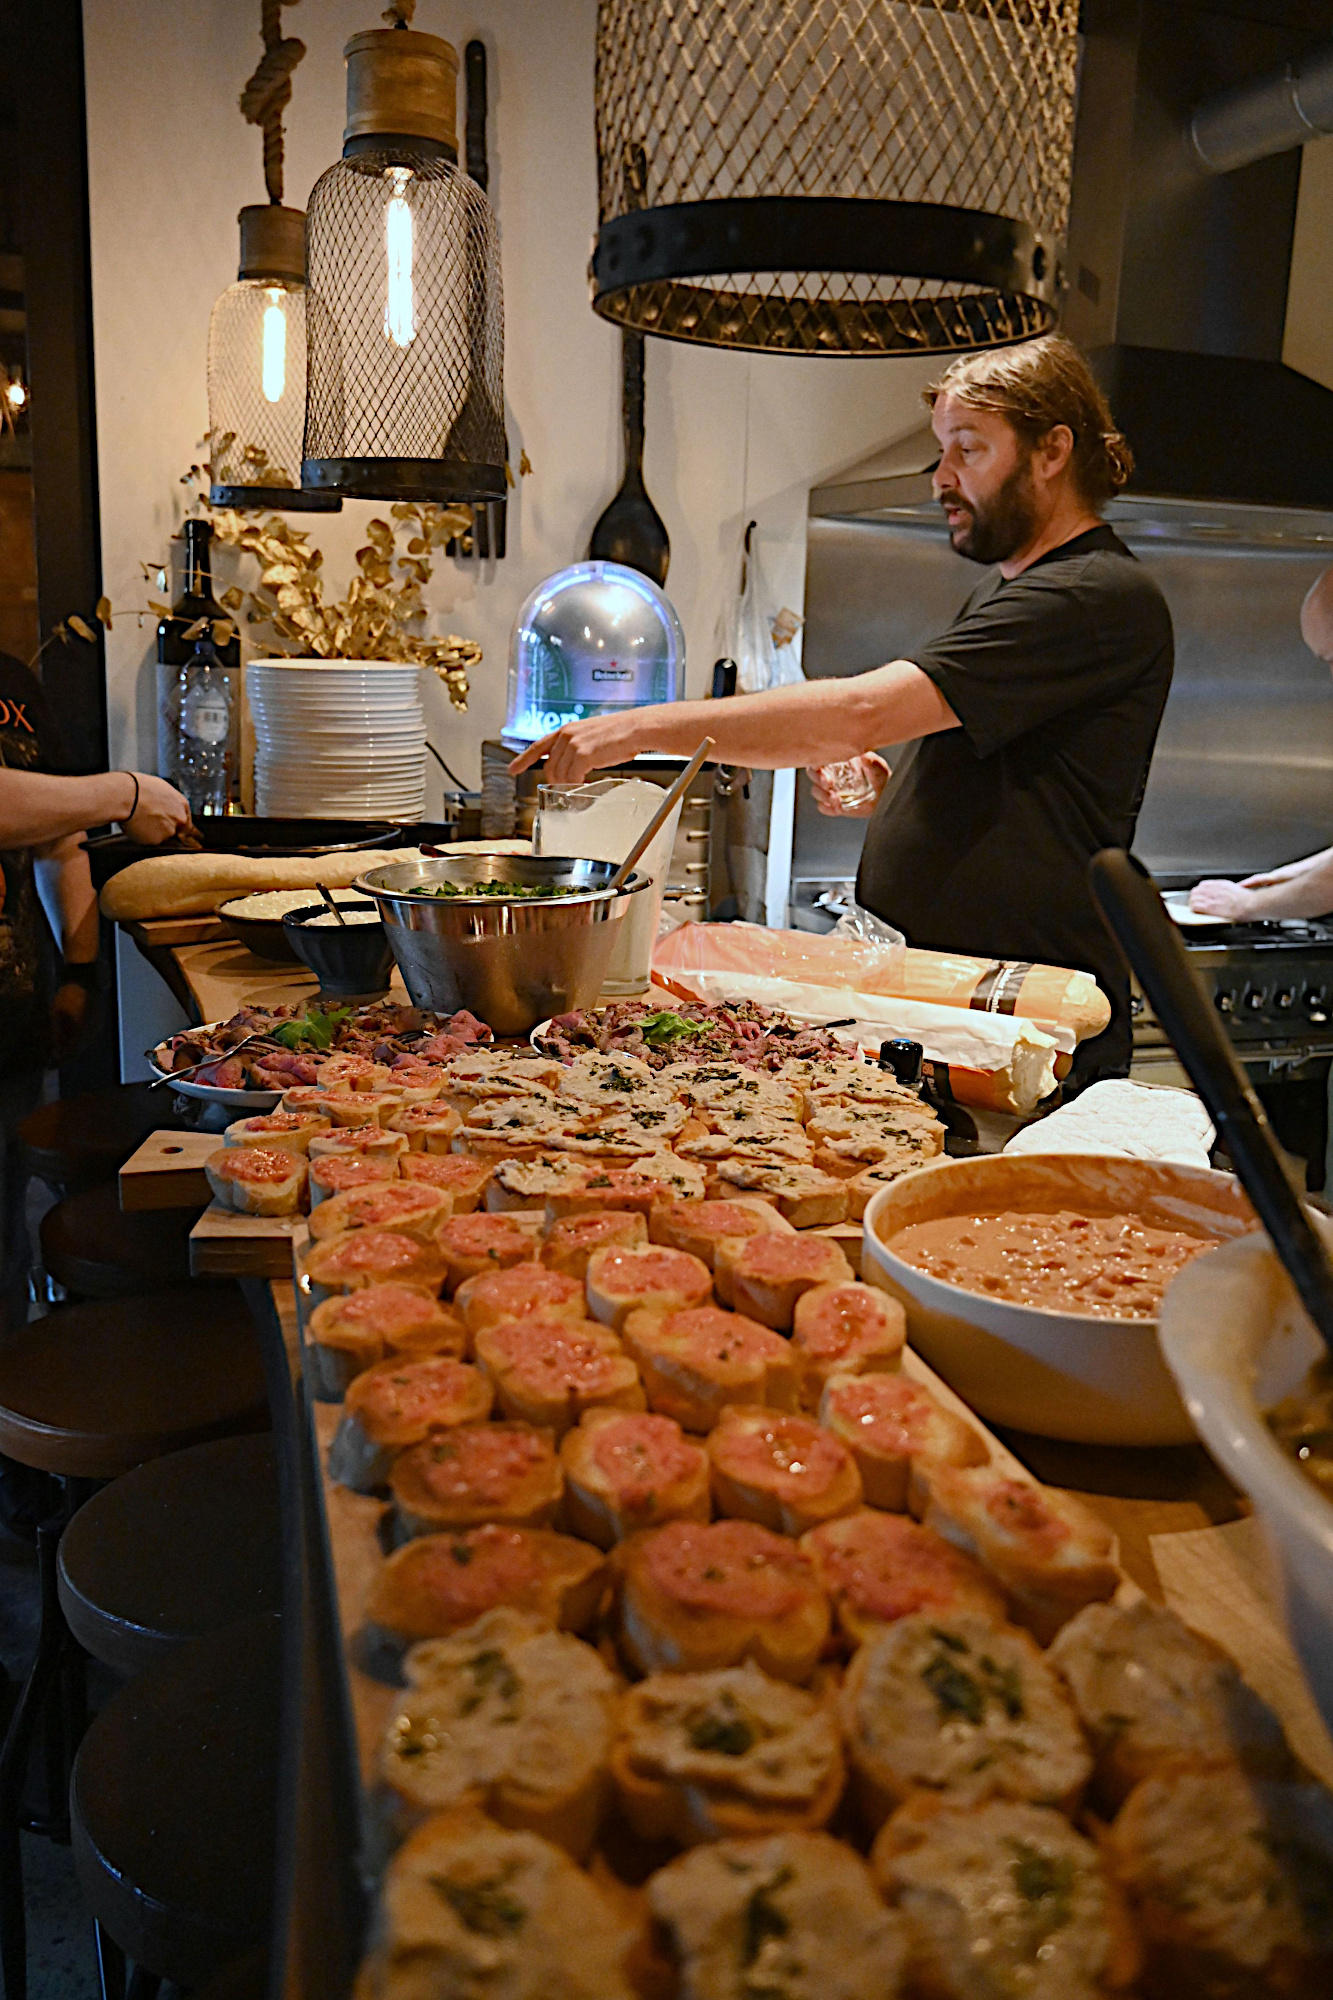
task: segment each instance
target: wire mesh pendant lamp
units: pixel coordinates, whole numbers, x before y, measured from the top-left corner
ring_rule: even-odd
[[[240,209],[240,257],[237,281],[220,294],[209,321],[208,373],[211,503],[226,508],[333,512],[342,505],[338,495],[303,491],[300,481],[306,387],[305,213],[283,205],[283,111],[290,100],[292,74],[305,52],[302,41],[281,36],[281,0],[262,0],[261,15],[264,55],[240,98],[242,112],[263,131],[265,176],[269,202]]]
[[[595,82],[600,224],[591,265],[593,308],[605,318],[648,334],[747,351],[878,356],[968,349],[1017,342],[1049,330],[1057,318],[1070,184],[1079,0],[599,0]]]
[[[444,40],[406,28],[412,5],[398,0],[396,27],[357,34],[347,43],[348,111],[343,157],[318,180],[310,198],[307,242],[310,294],[308,387],[302,477],[305,487],[368,498],[423,501],[500,499],[506,489],[503,414],[503,310],[496,229],[486,193],[457,166],[455,120],[456,52]]]

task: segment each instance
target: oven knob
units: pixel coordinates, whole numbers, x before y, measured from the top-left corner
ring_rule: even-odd
[[[1326,988],[1322,987],[1307,988],[1304,998],[1307,1018],[1313,1023],[1318,1024],[1326,1023],[1329,1017],[1329,996]]]
[[[1224,1016],[1233,1014],[1235,1010],[1235,996],[1231,991],[1219,990],[1214,997],[1214,1004],[1217,1011]]]
[[[1249,1012],[1258,1013],[1264,1008],[1267,996],[1263,989],[1248,989],[1243,996],[1243,1005]]]
[[[1295,994],[1293,989],[1282,989],[1277,992],[1274,998],[1274,1007],[1280,1011],[1288,1011],[1294,1006]]]

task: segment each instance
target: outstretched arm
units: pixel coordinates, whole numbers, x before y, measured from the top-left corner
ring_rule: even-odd
[[[958,726],[958,719],[925,673],[912,662],[901,660],[857,676],[809,682],[723,701],[697,701],[649,707],[572,723],[534,743],[509,766],[516,775],[546,757],[549,782],[578,783],[591,771],[623,761],[641,752],[689,757],[705,736],[713,737],[717,762],[760,769],[812,766],[855,757],[881,744],[909,740]]]
[[[1333,849],[1329,849],[1238,883],[1224,880],[1201,881],[1190,894],[1191,909],[1230,920],[1262,918],[1314,918],[1333,912]]]
[[[137,841],[158,844],[189,822],[189,806],[180,793],[156,775],[118,771],[76,778],[0,767],[0,848],[44,845],[107,822],[119,822]],[[138,804],[132,812],[138,776]]]

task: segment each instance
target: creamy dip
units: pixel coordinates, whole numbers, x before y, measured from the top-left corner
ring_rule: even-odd
[[[943,1282],[1014,1303],[1109,1318],[1154,1318],[1166,1287],[1186,1262],[1211,1244],[1213,1239],[1151,1226],[1129,1213],[1094,1217],[1063,1210],[1055,1213],[1008,1212],[990,1216],[946,1216],[908,1226],[891,1240],[894,1254]]]

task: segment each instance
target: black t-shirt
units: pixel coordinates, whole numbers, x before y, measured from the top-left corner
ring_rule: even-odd
[[[3,900],[0,904],[0,1071],[40,1066],[45,1059],[48,1027],[50,942],[36,887],[32,848],[0,850],[0,869],[3,873]],[[58,773],[64,762],[64,749],[37,676],[13,657],[0,652],[0,761],[9,769]]]
[[[1092,903],[1087,881],[1088,861],[1101,847],[1130,846],[1174,665],[1170,614],[1159,588],[1110,527],[1102,524],[1051,551],[1010,581],[996,571],[980,584],[947,632],[911,656],[948,703],[962,726],[920,739],[901,755],[868,826],[857,891],[863,905],[903,931],[913,946],[1009,960],[1047,962],[1091,971],[1113,1004],[1113,1020],[1105,1034],[1080,1049],[1080,1077],[1127,1072],[1130,1052],[1129,992],[1125,964]]]

